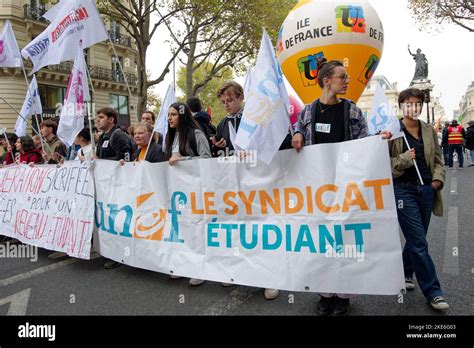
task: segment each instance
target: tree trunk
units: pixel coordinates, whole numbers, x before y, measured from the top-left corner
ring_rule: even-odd
[[[146,109],[147,105],[147,96],[148,84],[146,72],[145,70],[146,68],[143,62],[144,62],[146,55],[146,48],[142,46],[139,50],[139,56],[137,69],[138,79],[138,89],[137,112],[137,121],[140,122],[141,120],[141,116]]]
[[[194,69],[194,65],[196,49],[197,46],[196,43],[198,36],[197,29],[193,34],[190,42],[189,53],[187,54],[186,75],[186,98],[195,97],[194,90],[194,83],[193,79]]]

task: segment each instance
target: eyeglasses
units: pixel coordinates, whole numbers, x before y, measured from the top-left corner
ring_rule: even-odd
[[[335,78],[341,79],[342,81],[346,81],[350,79],[350,76],[346,74],[339,76],[332,76]]]

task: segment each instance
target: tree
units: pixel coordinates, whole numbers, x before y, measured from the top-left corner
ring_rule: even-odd
[[[170,19],[164,20],[171,34],[172,42],[179,47],[183,41],[185,46],[182,50],[184,54],[184,60],[179,56],[180,61],[186,68],[186,77],[184,93],[186,98],[196,95],[216,76],[220,75],[224,69],[231,68],[238,73],[246,69],[250,60],[255,57],[261,40],[262,30],[264,26],[272,38],[276,39],[281,24],[291,8],[296,4],[297,0],[260,0],[256,1],[228,0],[176,0],[174,9],[183,9]],[[207,65],[200,79],[193,78],[195,71],[200,69],[203,65]],[[212,65],[208,64],[212,61]]]
[[[181,51],[186,43],[187,37],[183,36],[181,42],[176,42],[174,52],[171,58],[166,64],[164,69],[159,74],[157,78],[152,79],[147,76],[146,61],[146,55],[152,39],[158,31],[161,25],[187,7],[187,4],[177,5],[171,0],[130,0],[126,1],[120,0],[98,0],[98,7],[102,14],[106,14],[119,23],[135,41],[138,52],[137,68],[138,90],[138,97],[137,112],[139,119],[147,104],[147,92],[150,87],[157,85],[162,82],[170,71],[170,68],[175,58]],[[160,17],[157,21],[152,20],[151,15],[159,11]]]
[[[454,23],[471,32],[474,32],[474,2],[471,0],[409,0],[408,6],[412,14],[415,19],[423,29],[430,29],[434,25],[440,24],[445,21]]]
[[[150,88],[147,92],[147,105],[146,110],[149,110],[155,113],[157,116],[161,108],[162,100],[160,97],[156,95],[154,91]]]
[[[222,118],[226,116],[226,113],[220,101],[217,97],[217,91],[222,84],[226,82],[234,79],[234,75],[233,71],[230,67],[226,67],[221,69],[220,73],[212,78],[195,96],[199,97],[205,111],[209,106],[212,109],[213,123],[217,124]],[[194,69],[193,78],[193,85],[197,84],[200,81],[209,76],[214,63],[206,62],[198,68]],[[185,66],[183,66],[178,70],[177,77],[177,86],[181,92],[185,94],[187,81],[187,70]]]

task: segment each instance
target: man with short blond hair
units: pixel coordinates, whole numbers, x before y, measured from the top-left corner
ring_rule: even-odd
[[[217,94],[219,100],[223,103],[225,111],[229,114],[217,125],[217,135],[211,139],[219,157],[219,152],[227,157],[230,152],[234,150],[230,137],[229,124],[230,122],[237,133],[242,116],[243,110],[244,94],[243,87],[239,84],[233,81],[223,84]]]

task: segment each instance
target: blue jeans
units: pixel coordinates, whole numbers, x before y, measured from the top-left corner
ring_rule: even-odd
[[[470,150],[471,160],[471,164],[474,164],[474,149],[472,150]]]
[[[397,205],[398,220],[406,241],[403,253],[404,274],[406,278],[412,278],[415,272],[418,283],[425,297],[430,300],[437,296],[443,296],[440,284],[436,274],[436,270],[433,262],[428,252],[428,245],[426,237],[430,221],[436,193],[435,189],[430,185],[424,185],[404,184],[396,182],[394,186]]]
[[[462,148],[464,146],[460,145],[456,145],[450,144],[449,147],[449,151],[448,160],[449,168],[452,168],[453,166],[453,157],[454,151],[456,151],[459,163],[459,167],[463,168],[464,160]]]

